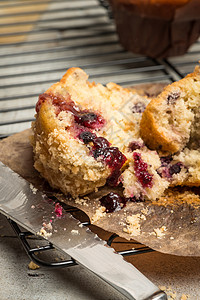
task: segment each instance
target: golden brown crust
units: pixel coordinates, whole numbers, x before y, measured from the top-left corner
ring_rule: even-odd
[[[142,138],[149,147],[151,149],[155,149],[160,150],[165,152],[174,153],[178,151],[179,147],[176,142],[171,141],[165,134],[162,129],[158,126],[154,117],[155,110],[154,108],[156,104],[156,102],[162,99],[153,99],[153,100],[147,107],[142,116],[141,123],[140,122],[141,136]]]
[[[187,88],[191,80],[195,80],[200,81],[200,73],[198,65],[194,71],[194,72],[188,75],[184,78],[165,87],[162,93],[158,95],[158,97],[151,100],[143,114],[140,125],[141,132],[141,136],[145,142],[151,149],[155,149],[165,151],[169,153],[174,153],[182,149],[185,145],[188,140],[186,137],[176,133],[172,136],[168,130],[162,126],[161,125],[161,119],[166,117],[160,114],[162,105],[167,99],[174,91],[181,90],[185,93],[185,88]],[[179,99],[175,100],[179,102]]]

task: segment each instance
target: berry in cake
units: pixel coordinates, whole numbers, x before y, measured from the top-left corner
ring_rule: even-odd
[[[161,176],[161,174],[157,171],[161,166],[161,161],[157,152],[149,150],[145,145],[140,149],[135,150],[132,152],[128,152],[127,156],[129,160],[129,164],[128,168],[124,171],[120,177],[124,188],[124,195],[126,198],[130,198],[134,201],[138,202],[146,200],[155,200],[161,196],[166,188],[168,187],[170,183],[168,179]]]
[[[110,192],[110,193],[106,195],[99,199],[100,202],[102,206],[103,206],[107,209],[105,211],[108,213],[115,212],[113,211],[118,211],[125,207],[126,205],[127,200],[122,196],[116,193]]]

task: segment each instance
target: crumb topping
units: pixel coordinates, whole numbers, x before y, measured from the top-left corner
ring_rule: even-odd
[[[123,231],[131,235],[132,236],[136,236],[140,235],[140,229],[141,231],[140,225],[141,215],[139,214],[134,214],[136,215],[127,216],[126,221],[127,224],[125,228],[123,228]]]
[[[154,232],[157,238],[161,238],[165,235],[165,231],[167,230],[166,226],[161,226],[163,227],[154,229]]]
[[[92,218],[92,223],[96,222],[101,219],[101,218],[106,216],[106,208],[104,206],[100,206],[96,211]]]

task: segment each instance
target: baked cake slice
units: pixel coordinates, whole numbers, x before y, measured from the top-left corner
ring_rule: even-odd
[[[155,170],[161,166],[161,162],[157,154],[153,151],[157,161],[155,165],[151,163],[146,154],[147,150],[140,138],[140,124],[141,116],[149,100],[111,82],[106,86],[89,82],[87,74],[79,68],[71,68],[66,72],[61,81],[51,86],[44,94],[40,95],[36,107],[36,121],[32,124],[33,132],[32,142],[34,153],[35,167],[52,187],[59,189],[65,194],[70,194],[74,197],[89,193],[106,184],[113,186],[124,184],[124,196],[150,199],[157,196],[149,191],[158,185],[162,187],[158,189],[158,197],[166,187],[167,180],[161,177]],[[137,156],[141,156],[140,163],[136,162],[134,151],[139,148]],[[130,180],[126,174],[129,168],[129,172],[138,174]],[[144,184],[147,172],[152,183]],[[134,186],[129,193],[129,184]],[[138,181],[135,185],[132,181]],[[137,166],[137,171],[133,164]],[[143,161],[143,170],[141,168]]]

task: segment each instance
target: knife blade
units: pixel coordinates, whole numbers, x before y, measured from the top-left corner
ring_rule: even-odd
[[[87,228],[81,226],[80,222],[74,218],[71,214],[64,212],[58,216],[55,212],[55,205],[41,192],[31,187],[30,183],[6,166],[0,162],[0,212],[14,221],[35,235],[46,232],[45,238],[61,251],[69,255],[80,264],[88,269],[115,288],[129,299],[136,300],[167,300],[167,295],[157,287],[132,265],[124,260],[122,256],[114,252],[112,248],[107,246],[106,242],[101,239]],[[52,230],[47,233],[44,229],[43,224],[50,223]]]

